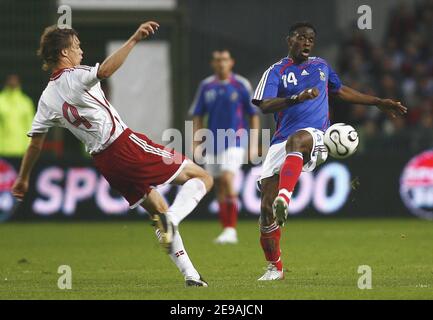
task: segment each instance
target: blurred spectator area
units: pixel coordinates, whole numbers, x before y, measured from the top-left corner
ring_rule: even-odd
[[[346,31],[339,45],[336,68],[344,84],[366,93],[386,98],[395,98],[409,108],[408,116],[391,120],[387,118],[376,109],[366,106],[359,105],[351,106],[339,101],[332,101],[333,122],[347,122],[355,125],[360,132],[362,145],[360,150],[371,149],[394,151],[408,150],[415,152],[433,147],[433,1],[429,0],[397,3],[385,17],[386,21],[383,39],[377,43],[373,43],[366,32],[357,28],[355,22],[353,27]]]
[[[386,119],[376,108],[345,104],[335,99],[330,100],[332,121],[349,123],[355,125],[361,136],[360,151],[373,150],[392,152],[407,150],[413,152],[433,147],[433,51],[432,47],[433,13],[433,0],[328,0],[274,0],[270,2],[258,0],[239,0],[233,1],[211,0],[177,0],[173,9],[161,12],[141,9],[108,10],[104,7],[97,10],[82,10],[73,8],[73,26],[77,28],[82,40],[86,65],[101,62],[106,55],[106,45],[110,40],[125,40],[142,19],[154,19],[162,23],[156,39],[170,41],[170,75],[171,79],[173,120],[171,125],[183,132],[184,120],[188,119],[187,113],[199,81],[211,73],[209,62],[210,53],[216,48],[226,47],[231,50],[236,61],[234,71],[247,77],[255,88],[266,68],[287,54],[286,36],[290,25],[295,21],[310,20],[319,31],[314,55],[325,57],[342,78],[343,83],[369,94],[398,99],[410,109],[406,117],[393,120]],[[50,76],[41,70],[41,64],[35,53],[38,46],[39,37],[44,27],[57,21],[57,0],[0,0],[0,39],[2,46],[0,53],[0,83],[11,73],[18,74],[22,81],[22,89],[32,99],[35,106]],[[47,154],[57,157],[85,156],[80,142],[64,129],[51,129],[46,144]],[[356,27],[357,7],[363,4],[370,4],[373,12],[373,30],[360,30]],[[273,128],[274,122],[270,115],[262,116],[262,127]],[[149,101],[141,101],[143,108],[152,108],[153,112],[161,112]],[[108,83],[102,83],[105,92],[113,92]]]
[[[17,74],[21,80],[21,85],[22,89],[31,99],[35,108],[40,95],[48,80],[48,75],[41,70],[41,63],[36,54],[36,50],[38,46],[40,34],[48,22],[54,22],[57,14],[56,1],[42,1],[22,0],[18,1],[10,0],[0,0],[0,40],[1,44],[0,57],[0,83],[3,84],[9,74]],[[54,129],[49,132],[45,146],[46,151],[42,156],[51,157],[62,157],[64,149],[64,133],[62,129]],[[30,125],[24,131],[30,130]],[[4,135],[0,139],[6,139]],[[2,154],[5,156],[11,156],[8,154]],[[18,133],[22,136],[23,132]]]

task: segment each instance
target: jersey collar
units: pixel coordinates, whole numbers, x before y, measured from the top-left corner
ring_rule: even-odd
[[[234,76],[233,72],[232,72],[227,79],[223,80],[221,80],[216,76],[218,75],[213,76],[216,78],[214,78],[217,83],[227,84],[231,82],[233,80]]]
[[[62,68],[57,70],[51,74],[50,80],[55,80],[59,78],[64,71],[69,69],[71,68]]]
[[[310,61],[310,57],[306,58],[308,59],[303,62],[299,64],[295,64],[294,60],[290,57],[288,56],[286,57],[288,60],[288,62],[296,66],[301,66],[305,64],[308,64]]]

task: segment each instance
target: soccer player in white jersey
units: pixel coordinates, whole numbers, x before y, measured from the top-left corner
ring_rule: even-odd
[[[122,194],[133,208],[140,205],[147,210],[152,217],[159,241],[168,252],[171,258],[183,275],[187,286],[208,286],[191,262],[183,245],[177,226],[196,206],[213,185],[213,179],[200,167],[173,150],[169,150],[153,142],[144,134],[133,132],[121,119],[118,113],[105,97],[100,85],[100,81],[109,77],[119,68],[137,43],[155,33],[159,26],[157,22],[149,21],[140,25],[134,34],[116,51],[101,64],[93,66],[80,66],[83,54],[77,32],[72,29],[60,29],[55,26],[47,27],[41,37],[40,46],[38,53],[43,60],[43,69],[52,71],[52,75],[46,88],[41,95],[30,132],[31,142],[23,159],[18,177],[11,192],[17,199],[22,200],[27,192],[31,171],[40,154],[49,127],[57,126],[66,128],[85,144],[87,150],[92,156],[96,167],[107,180],[111,186]],[[155,187],[170,183],[182,186],[170,208]]]

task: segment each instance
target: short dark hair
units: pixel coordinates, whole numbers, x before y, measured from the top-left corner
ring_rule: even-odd
[[[57,25],[53,25],[46,28],[41,36],[39,49],[37,51],[37,55],[42,58],[43,62],[42,69],[46,71],[53,68],[58,62],[60,57],[60,53],[62,49],[69,48],[71,45],[73,35],[78,36],[78,33],[74,29],[70,28],[66,28],[62,29],[57,27]]]
[[[223,48],[218,48],[212,51],[211,56],[213,57],[215,53],[220,52],[218,53],[227,52],[231,55],[229,56],[232,56],[231,51],[231,50],[225,47],[221,47]]]
[[[317,32],[315,28],[312,23],[305,21],[301,21],[303,22],[298,22],[290,26],[289,31],[289,32],[288,36],[292,36],[295,31],[300,28],[305,27],[311,28],[317,36]]]

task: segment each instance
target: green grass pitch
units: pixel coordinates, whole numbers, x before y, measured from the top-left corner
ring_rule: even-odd
[[[433,222],[413,219],[364,219],[346,220],[342,219],[310,220],[293,219],[283,228],[282,245],[282,255],[286,271],[284,281],[261,283],[256,279],[263,274],[266,265],[259,243],[257,221],[239,221],[240,244],[236,245],[216,245],[211,242],[221,229],[217,221],[186,221],[181,224],[181,233],[190,256],[201,274],[209,282],[210,288],[185,288],[183,278],[157,243],[149,221],[90,223],[10,223],[0,224],[0,299],[241,299],[433,299]],[[58,290],[57,281],[60,276],[57,272],[59,265],[69,265],[72,269],[72,290]],[[359,276],[358,265],[369,265],[372,270],[372,290],[360,290],[357,285]]]

